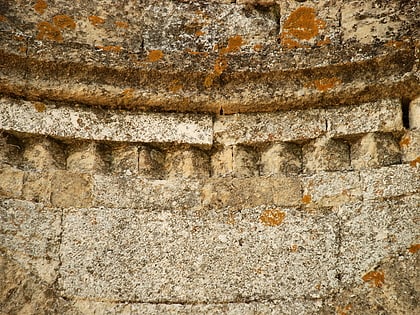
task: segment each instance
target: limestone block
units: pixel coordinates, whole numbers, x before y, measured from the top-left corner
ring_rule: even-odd
[[[377,167],[390,165],[399,163],[401,159],[400,149],[398,144],[392,134],[369,133],[360,138],[356,142],[351,144],[351,164],[353,168],[358,169]]]
[[[410,102],[409,109],[409,125],[410,129],[420,129],[420,97],[417,98]]]
[[[200,205],[200,186],[198,181],[191,179],[186,180],[182,179],[160,180],[155,180],[132,176],[118,177],[98,175],[94,175],[94,188],[93,197],[95,206],[101,206],[127,208],[142,209],[192,209]]]
[[[269,176],[288,175],[295,174],[299,173],[302,169],[302,153],[300,147],[295,144],[289,143],[275,143],[261,153],[261,176]]]
[[[88,174],[75,173],[66,171],[56,171],[51,174],[51,204],[57,207],[86,207],[91,206],[92,200],[92,180],[90,175]]]
[[[341,239],[339,272],[341,273],[341,280],[345,286],[351,283],[363,283],[362,277],[370,271],[375,270],[380,261],[388,257],[392,257],[402,252],[406,252],[411,245],[419,242],[418,235],[419,228],[418,215],[420,200],[418,195],[394,200],[370,201],[359,202],[355,203],[343,204],[338,211],[338,215],[342,223],[341,228]],[[384,277],[386,282],[388,277],[385,273]]]
[[[350,149],[347,143],[343,141],[324,137],[312,141],[302,147],[302,152],[304,164],[304,172],[331,171],[346,170],[350,169]]]
[[[280,42],[283,48],[287,49],[302,48],[318,47],[331,44],[338,44],[340,40],[341,30],[339,16],[339,6],[330,4],[332,1],[327,0],[315,1],[312,0],[308,1],[283,1],[279,1],[281,14],[280,23]]]
[[[166,177],[165,160],[165,154],[159,150],[149,147],[143,146],[139,148],[139,174],[145,177],[149,177],[158,179],[162,179]]]
[[[285,112],[269,113],[245,114],[239,114],[223,116],[218,116],[214,125],[214,134],[215,142],[226,145],[239,144],[252,144],[264,142],[281,141],[296,141],[315,138],[325,133],[326,131],[324,110],[320,109],[311,109],[307,110],[294,110]]]
[[[51,172],[25,172],[24,176],[22,196],[24,200],[28,200],[30,201],[42,203],[45,205],[50,205],[51,201]]]
[[[290,177],[266,178],[258,178],[213,179],[206,182],[202,189],[202,200],[204,207],[217,208],[230,207],[236,209],[240,209],[244,207],[253,207],[267,204],[284,205],[299,205],[302,198],[300,180]]]
[[[58,248],[60,244],[60,235],[61,229],[60,224],[61,218],[61,214],[59,210],[45,208],[40,204],[25,201],[11,200],[0,201],[0,226],[2,240],[1,245],[2,249],[9,253],[26,268],[37,273],[41,278],[49,283],[53,283],[56,278],[56,270],[58,263]]]
[[[103,112],[85,108],[67,107],[56,107],[49,105],[41,112],[36,109],[35,104],[24,100],[18,104],[13,100],[5,98],[0,98],[0,128],[8,130],[55,136],[93,140],[105,140],[139,142],[174,142],[207,145],[212,144],[212,119],[210,115],[204,114],[156,113],[135,113],[116,111]]]
[[[183,177],[188,178],[198,178],[202,177],[204,178],[209,177],[210,173],[210,160],[208,155],[204,151],[196,149],[181,149],[176,151],[168,153],[166,157],[166,161],[168,172],[168,176],[171,178]]]
[[[420,163],[420,130],[408,130],[403,136],[400,141],[400,145],[402,153],[402,161],[405,163],[410,163],[412,167]]]
[[[258,152],[251,147],[241,146],[225,146],[220,150],[213,154],[211,159],[212,169],[212,175],[215,177],[251,177],[258,176],[259,172],[258,167]]]
[[[139,165],[139,156],[138,147],[134,145],[124,144],[113,147],[111,155],[112,155],[111,167],[113,171],[118,174],[128,175],[134,175],[138,173]]]
[[[34,170],[61,169],[65,168],[65,156],[63,150],[63,148],[53,141],[47,138],[32,138],[26,143],[25,148],[23,154],[23,159],[24,167],[30,169]]]
[[[370,199],[385,198],[407,195],[420,192],[420,173],[418,167],[405,164],[401,165],[398,165],[376,169],[366,170],[360,173],[363,184],[364,193],[362,197],[366,200]]]
[[[310,176],[302,176],[303,195],[302,200],[303,203],[309,206],[338,206],[342,204],[356,201],[362,199],[362,183],[358,172],[321,172],[323,173],[314,174]]]
[[[336,291],[338,283],[335,270],[338,248],[336,234],[338,223],[334,215],[328,218],[307,213],[291,208],[266,207],[243,209],[235,215],[233,224],[231,219],[232,211],[145,211],[130,209],[66,209],[63,224],[64,229],[61,250],[62,263],[60,269],[59,286],[64,296],[88,300],[127,301],[132,300],[158,304],[161,300],[168,304],[228,303],[240,301],[296,299],[319,298]],[[271,221],[265,221],[268,213],[272,214]],[[277,220],[276,214],[282,214],[282,220]]]
[[[403,25],[404,15],[398,1],[390,1],[385,4],[374,0],[362,1],[359,0],[355,1],[344,1],[341,11],[342,17],[342,21],[343,37],[344,41],[355,40],[363,44],[371,44],[376,41],[388,41],[396,38]]]
[[[0,169],[0,196],[11,198],[20,198],[22,193],[24,173],[23,171],[9,166],[2,166]]]
[[[401,131],[404,129],[402,119],[401,101],[397,99],[384,99],[355,106],[338,107],[326,110],[326,118],[330,137],[340,137],[348,135],[369,133],[374,132],[386,132]]]
[[[105,168],[105,164],[100,153],[100,150],[95,142],[90,142],[86,143],[75,143],[72,145],[70,145],[71,150],[68,155],[67,160],[67,169],[71,171],[78,172],[90,172],[94,173],[103,171]]]

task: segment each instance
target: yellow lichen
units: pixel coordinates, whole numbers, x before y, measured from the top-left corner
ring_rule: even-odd
[[[283,221],[285,219],[286,213],[278,209],[267,209],[269,210],[264,210],[260,217],[260,220],[264,225],[273,227],[276,226],[280,225]]]
[[[58,15],[53,17],[53,22],[58,28],[62,29],[66,28],[75,29],[76,25],[76,24],[72,18],[66,15]]]
[[[38,0],[34,5],[33,7],[36,12],[40,14],[43,14],[48,7],[47,3],[43,0]]]
[[[147,57],[147,61],[151,62],[155,62],[161,60],[163,58],[164,54],[161,50],[151,50],[148,55]]]
[[[92,16],[94,15],[88,17],[88,18],[90,22],[90,23],[96,27],[99,25],[103,24],[105,23],[105,19],[102,18],[98,16]]]
[[[369,282],[372,287],[380,287],[383,285],[384,281],[384,272],[382,271],[373,271],[369,272],[362,277],[362,280],[366,282]]]
[[[128,28],[129,26],[130,25],[126,22],[120,21],[116,21],[115,24],[118,28]]]
[[[312,200],[312,199],[311,195],[304,195],[302,198],[302,202],[306,204],[309,204]]]

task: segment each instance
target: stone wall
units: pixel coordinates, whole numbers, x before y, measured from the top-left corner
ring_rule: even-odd
[[[0,12],[0,314],[415,314],[420,312],[419,262],[420,154],[420,90],[418,70],[418,1],[250,1],[246,0],[178,1],[47,1],[3,1]]]

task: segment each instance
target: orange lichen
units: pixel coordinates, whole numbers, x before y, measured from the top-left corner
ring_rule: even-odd
[[[417,157],[417,158],[411,161],[410,162],[410,166],[415,167],[418,165],[416,164],[420,164],[420,156]]]
[[[182,89],[184,85],[180,84],[179,80],[175,79],[177,80],[173,80],[170,85],[169,88],[170,91],[175,93]]]
[[[151,50],[148,55],[147,57],[147,61],[151,62],[155,62],[161,60],[163,58],[164,54],[161,50]]]
[[[104,24],[105,23],[105,19],[102,18],[98,16],[92,16],[94,15],[88,17],[88,18],[91,24],[96,27],[101,24]]]
[[[47,3],[43,0],[38,0],[34,5],[33,7],[36,12],[40,14],[43,14],[48,7]]]
[[[263,46],[260,44],[256,44],[253,46],[253,50],[257,52],[260,52],[262,50]]]
[[[26,53],[27,51],[27,46],[23,46],[23,45],[19,47],[19,51],[22,53]]]
[[[369,272],[362,277],[362,280],[366,282],[369,282],[372,287],[380,287],[383,285],[384,281],[384,272],[382,271],[373,271]]]
[[[331,44],[331,41],[328,37],[323,40],[318,41],[316,44],[316,45],[320,47],[321,46],[327,45]]]
[[[297,252],[299,247],[298,245],[294,244],[290,246],[290,251],[293,252]]]
[[[306,204],[309,204],[312,200],[312,199],[311,195],[304,195],[302,198],[302,202]]]
[[[408,250],[409,252],[413,254],[419,251],[420,249],[420,244],[413,244],[413,246],[412,244]]]
[[[203,31],[199,30],[198,29],[195,33],[195,36],[199,37],[205,34]]]
[[[312,39],[318,35],[321,29],[324,29],[326,25],[325,21],[316,18],[316,13],[314,8],[308,7],[300,7],[292,12],[283,25],[283,30],[280,36],[281,38],[282,45],[287,48],[294,48],[301,47],[301,44],[297,41],[302,40],[308,40]]]
[[[400,48],[406,45],[407,44],[403,41],[399,41],[391,40],[387,42],[383,45],[390,47],[396,48]]]
[[[229,38],[227,47],[222,49],[221,50],[221,54],[223,54],[238,51],[243,44],[243,40],[241,36],[240,35],[236,35],[234,36]]]
[[[408,146],[410,144],[411,140],[409,135],[404,136],[402,139],[401,139],[399,143],[401,147],[406,146]]]
[[[314,81],[314,85],[316,89],[322,92],[324,92],[330,89],[339,84],[341,84],[342,81],[338,78],[334,77],[330,78],[325,78],[319,79]]]
[[[44,112],[46,109],[46,107],[44,103],[40,102],[34,102],[33,104],[35,109],[36,109],[37,112]]]
[[[348,315],[348,312],[352,309],[352,305],[350,304],[343,307],[337,307],[337,315]]]
[[[107,46],[97,46],[95,47],[104,51],[111,52],[120,52],[122,51],[122,47],[120,46],[114,46],[111,45]]]
[[[37,26],[38,32],[36,39],[40,40],[44,40],[45,39],[60,42],[64,41],[63,40],[63,38],[59,28],[53,25],[48,22],[39,22]]]
[[[186,50],[185,48],[185,52],[191,55],[199,55],[207,57],[210,54],[207,52],[192,51],[191,49],[187,48]]]
[[[7,18],[5,16],[1,15],[0,16],[0,22],[7,22]]]
[[[62,29],[66,28],[75,29],[76,25],[76,24],[72,18],[66,15],[58,15],[53,17],[53,22],[58,28]]]
[[[278,209],[267,209],[269,210],[264,210],[260,217],[260,220],[264,225],[269,226],[277,226],[281,224],[285,218],[286,214],[286,213]]]
[[[228,67],[227,60],[224,58],[220,57],[216,59],[214,67],[214,74],[217,74],[215,75],[220,76],[223,72]]]
[[[115,24],[117,27],[122,28],[128,28],[129,26],[130,25],[126,22],[120,21],[116,21]]]

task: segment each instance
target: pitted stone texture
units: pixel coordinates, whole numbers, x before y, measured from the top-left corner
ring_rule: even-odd
[[[415,166],[420,163],[420,129],[418,130],[410,130],[406,132],[403,136],[400,141],[400,145],[402,153],[402,161],[405,163],[410,163],[411,166]]]
[[[305,204],[309,206],[336,206],[362,199],[363,190],[361,178],[358,172],[324,172],[322,173],[302,177],[303,194],[302,201]]]
[[[96,143],[94,142],[89,142],[85,143],[75,143],[70,146],[70,151],[67,158],[67,169],[71,171],[85,173],[94,173],[103,171],[105,168],[105,164],[101,156],[100,152]]]
[[[23,154],[23,161],[24,167],[29,169],[41,171],[49,169],[65,169],[65,157],[62,148],[56,143],[52,140],[45,138],[34,138],[36,139],[31,139],[25,144],[25,148]]]
[[[409,125],[410,129],[420,129],[420,97],[419,97],[414,100],[410,102],[409,109]]]
[[[253,144],[262,142],[283,141],[295,141],[315,138],[325,133],[326,129],[323,109],[311,109],[306,111],[301,110],[276,113],[239,114],[217,117],[214,126],[214,132],[215,142],[226,145],[239,144]]]
[[[257,178],[229,179],[225,178],[217,179],[211,179],[204,184],[201,194],[203,205],[208,208],[215,208],[230,207],[234,209],[240,209],[244,207],[254,207],[266,204],[285,205],[299,205],[302,197],[301,192],[301,184],[299,180],[295,178],[285,176],[274,178]]]
[[[139,151],[136,145],[124,144],[112,147],[111,151],[111,168],[114,173],[125,175],[129,175],[128,176],[137,174],[139,169]]]
[[[392,134],[370,133],[364,136],[363,136],[351,145],[351,166],[356,169],[371,168],[396,164],[400,163],[401,159],[400,149],[398,144]]]
[[[17,102],[6,98],[0,98],[0,128],[10,130],[70,138],[79,138],[93,140],[105,140],[139,142],[174,142],[207,145],[212,144],[212,120],[210,115],[203,114],[197,115],[189,114],[132,113],[117,111],[104,112],[78,108],[47,106],[39,113],[32,102],[24,101]]]
[[[327,127],[330,136],[335,137],[340,137],[355,134],[362,134],[372,132],[385,132],[402,131],[403,129],[401,104],[400,100],[394,99],[385,99],[374,102],[354,106],[349,106],[337,108],[333,108],[326,111]]]
[[[419,243],[420,239],[418,233],[420,226],[418,220],[418,211],[420,204],[420,199],[418,195],[394,200],[374,201],[368,201],[346,204],[340,207],[338,211],[338,215],[342,223],[340,229],[341,233],[340,260],[340,266],[338,269],[342,276],[341,280],[345,286],[352,283],[363,283],[362,277],[368,272],[375,269],[380,262],[384,258],[396,255],[400,252],[404,252],[414,243]]]
[[[261,176],[270,176],[287,175],[298,174],[302,169],[302,154],[301,149],[298,145],[290,143],[276,143],[267,148],[263,151],[261,155]]]
[[[51,188],[53,172],[25,172],[24,177],[23,183],[22,198],[25,200],[42,203],[43,204],[49,206],[51,205],[51,196],[52,188]],[[78,199],[78,196],[74,197]]]
[[[88,207],[92,205],[92,177],[88,174],[77,173],[62,171],[56,171],[51,174],[51,203],[57,207]]]
[[[101,206],[121,208],[129,208],[142,209],[147,208],[160,209],[163,207],[167,209],[190,209],[200,207],[200,184],[197,180],[185,179],[155,180],[132,176],[124,176],[118,177],[99,175],[94,175],[94,181],[93,198],[95,206]]]
[[[165,160],[165,154],[159,150],[149,147],[143,146],[139,148],[139,174],[144,177],[148,177],[158,179],[162,179],[166,177]]]
[[[1,239],[0,248],[8,253],[12,256],[29,270],[35,271],[43,280],[49,283],[53,283],[56,278],[56,269],[59,262],[58,251],[61,229],[60,225],[61,221],[61,214],[58,210],[46,208],[41,204],[31,203],[31,202],[8,199],[0,201],[0,225]]]
[[[405,164],[399,165],[364,171],[360,173],[364,189],[363,197],[365,200],[381,198],[385,198],[401,196],[418,193],[420,192],[420,176],[419,167],[415,167]]]
[[[335,290],[337,286],[335,267],[337,250],[336,235],[337,223],[334,216],[326,217],[307,214],[288,208],[259,207],[234,213],[233,225],[230,211],[187,212],[161,211],[148,212],[129,209],[66,209],[63,225],[64,229],[61,250],[62,264],[60,268],[61,278],[59,282],[64,295],[69,298],[86,298],[148,302],[191,303],[209,302],[218,303],[264,299],[272,300],[286,298],[296,299],[306,297],[319,298]],[[279,212],[283,214],[283,222],[273,219],[273,225],[264,224],[264,212]]]
[[[182,149],[167,154],[166,158],[166,162],[168,171],[169,178],[185,177],[186,178],[205,178],[210,176],[210,159],[206,152],[196,149]]]
[[[22,194],[23,184],[24,172],[18,169],[6,165],[0,168],[0,196],[11,198],[19,198]]]
[[[346,142],[325,137],[321,137],[310,142],[302,147],[302,151],[304,166],[305,172],[328,171],[350,170],[350,150],[349,146]]]
[[[408,1],[402,5],[399,1],[391,1],[383,2],[375,0],[362,1],[358,0],[356,1],[344,1],[341,10],[341,16],[344,41],[355,40],[363,44],[371,44],[379,41],[384,42],[395,39],[396,35],[403,33],[404,24],[407,24],[407,18],[404,13],[404,6],[408,6],[407,11],[416,10],[415,1]]]
[[[259,160],[258,153],[255,148],[244,146],[225,146],[213,154],[211,159],[212,171],[213,177],[254,177],[259,175],[258,164]]]

